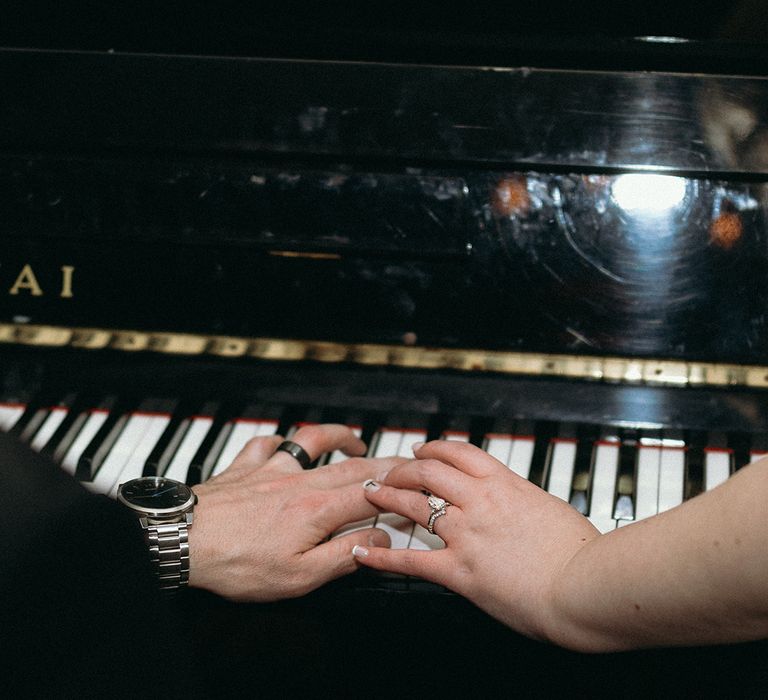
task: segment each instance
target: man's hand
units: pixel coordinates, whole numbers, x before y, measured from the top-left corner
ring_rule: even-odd
[[[229,599],[243,601],[267,601],[300,596],[333,579],[356,570],[358,565],[351,552],[354,545],[385,547],[389,546],[389,536],[381,530],[369,528],[326,541],[329,536],[344,524],[374,516],[379,510],[365,499],[360,483],[383,474],[404,460],[400,458],[369,460],[360,458],[365,452],[365,444],[343,425],[312,425],[300,428],[292,438],[314,458],[337,449],[352,457],[342,462],[304,472],[295,458],[285,452],[274,452],[282,440],[279,436],[254,438],[247,444],[228,469],[218,476],[193,488],[199,499],[190,533],[190,585],[212,591]]]

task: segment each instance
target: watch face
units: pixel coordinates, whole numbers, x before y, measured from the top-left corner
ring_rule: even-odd
[[[138,509],[154,512],[178,509],[186,505],[192,505],[191,500],[195,498],[192,490],[185,484],[177,481],[160,477],[145,477],[128,481],[120,487],[120,498],[128,505]]]

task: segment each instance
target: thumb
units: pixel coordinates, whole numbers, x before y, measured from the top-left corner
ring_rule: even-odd
[[[379,547],[388,548],[390,544],[390,537],[385,531],[375,528],[368,528],[351,532],[343,536],[329,540],[304,553],[302,558],[308,570],[313,572],[314,586],[316,587],[357,570],[361,566],[352,553],[352,549],[357,545],[365,547]]]

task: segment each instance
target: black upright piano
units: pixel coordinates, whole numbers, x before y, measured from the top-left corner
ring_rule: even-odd
[[[768,452],[768,81],[763,50],[648,37],[597,48],[583,47],[575,66],[566,67],[554,47],[519,46],[505,62],[501,46],[485,63],[444,48],[438,60],[258,57],[14,48],[0,49],[0,424],[96,490],[110,494],[128,475],[173,474],[193,484],[211,477],[249,435],[288,431],[300,422],[341,421],[356,426],[375,451],[384,433],[470,440],[579,509],[604,531],[627,525],[693,497]],[[521,638],[452,593],[425,581],[362,572],[298,600],[268,605],[235,605],[194,591],[179,604],[199,645],[200,685],[215,696],[238,692],[329,697],[514,692],[524,697],[565,691],[566,696],[758,696],[766,687],[764,643],[585,657]],[[413,533],[397,532],[401,547],[413,544]],[[526,50],[539,58],[535,66],[522,62]]]

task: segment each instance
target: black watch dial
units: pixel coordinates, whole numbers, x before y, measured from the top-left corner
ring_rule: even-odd
[[[131,504],[151,511],[177,508],[182,506],[188,502],[192,496],[192,491],[187,485],[177,481],[160,477],[145,477],[127,482],[122,488],[122,497]]]

